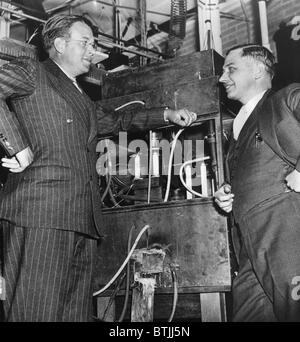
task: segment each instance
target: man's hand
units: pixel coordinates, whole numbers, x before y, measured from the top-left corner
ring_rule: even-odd
[[[300,172],[295,169],[285,178],[287,185],[290,189],[296,192],[300,192]]]
[[[224,211],[229,214],[232,210],[232,205],[234,196],[235,195],[231,193],[231,187],[229,184],[225,184],[216,191],[214,195],[215,199],[215,203]]]
[[[8,168],[10,172],[15,173],[19,173],[26,169],[32,162],[33,160],[33,153],[30,147],[26,147],[26,148],[19,152],[14,156],[11,158],[3,158],[1,159],[2,165],[3,167]]]
[[[184,109],[174,110],[170,109],[166,109],[164,113],[165,119],[178,125],[183,127],[191,125],[197,118],[197,114],[189,111],[190,110]]]

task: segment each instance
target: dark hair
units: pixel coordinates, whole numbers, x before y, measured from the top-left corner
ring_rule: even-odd
[[[48,51],[53,45],[55,39],[59,37],[66,37],[69,35],[69,31],[72,25],[77,22],[82,22],[89,26],[92,30],[94,35],[95,30],[92,22],[83,16],[77,15],[58,14],[49,18],[45,24],[42,33],[44,48]]]
[[[253,44],[244,44],[242,45],[238,45],[233,47],[227,51],[226,56],[232,51],[234,50],[241,49],[241,56],[244,57],[250,57],[257,61],[258,61],[264,64],[266,70],[270,75],[272,79],[275,73],[275,58],[271,51],[269,50],[265,47],[261,45]]]

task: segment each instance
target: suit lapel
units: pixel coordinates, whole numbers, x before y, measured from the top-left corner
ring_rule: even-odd
[[[236,146],[239,146],[244,139],[247,139],[248,132],[249,134],[249,129],[253,124],[255,121],[259,121],[256,119],[261,116],[260,112],[264,102],[265,102],[266,98],[270,95],[270,90],[268,90],[263,96],[262,98],[257,104],[245,123],[239,135],[238,139],[236,143]]]
[[[262,107],[267,97],[272,93],[269,89],[264,95],[260,101],[258,103],[250,115],[242,128],[237,141],[234,140],[233,135],[233,130],[231,127],[231,132],[230,136],[228,152],[226,158],[226,165],[225,163],[226,170],[228,175],[229,173],[229,168],[230,160],[236,148],[238,148],[244,141],[248,139],[248,134],[251,133],[249,129],[251,128],[256,121],[257,123],[257,128],[258,126],[258,120],[262,115],[264,113],[260,113]]]
[[[279,146],[275,132],[275,128],[277,123],[274,119],[273,112],[277,110],[279,112],[280,112],[279,108],[273,108],[273,103],[272,101],[268,101],[264,107],[264,111],[263,115],[260,115],[258,119],[259,130],[262,134],[263,139],[274,149],[278,152]]]
[[[79,90],[75,86],[71,80],[64,73],[50,58],[43,63],[47,72],[48,79],[53,87],[67,102],[72,108],[74,112],[85,125],[90,130],[90,119],[91,115],[92,107],[91,101],[88,99],[87,95],[81,94]]]

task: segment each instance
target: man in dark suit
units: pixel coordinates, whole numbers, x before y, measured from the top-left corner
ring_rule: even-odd
[[[233,321],[300,321],[300,182],[300,84],[294,84],[275,93],[271,89],[274,59],[270,51],[260,45],[246,45],[233,48],[228,53],[224,62],[223,73],[220,79],[226,89],[228,98],[240,101],[242,106],[233,123],[233,130],[226,161],[229,170],[228,183],[223,185],[215,194],[215,201],[226,213],[232,213],[235,225],[232,229],[233,243],[237,258],[239,269],[233,281]]]
[[[94,52],[94,42],[92,26],[85,18],[74,15],[58,15],[49,19],[44,26],[43,35],[44,44],[50,58],[41,63],[27,58],[20,58],[2,66],[0,70],[0,117],[1,141],[9,156],[2,159],[2,165],[11,171],[1,191],[0,198],[0,215],[2,223],[4,267],[3,272],[6,283],[6,299],[3,303],[6,321],[90,321],[92,316],[92,283],[97,239],[101,236],[101,203],[98,191],[96,167],[96,154],[97,134],[116,133],[122,130],[144,130],[164,125],[168,120],[182,126],[188,126],[196,119],[194,114],[185,109],[175,110],[160,108],[144,110],[120,116],[110,113],[103,113],[99,103],[93,103],[76,83],[76,76],[88,72]],[[10,105],[10,112],[6,100]]]

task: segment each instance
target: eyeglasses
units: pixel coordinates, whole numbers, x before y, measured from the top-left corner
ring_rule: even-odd
[[[90,47],[95,50],[96,50],[97,46],[95,42],[90,42],[86,40],[82,40],[70,39],[71,40],[66,40],[67,42],[76,41],[74,42],[79,42],[84,49],[88,49]]]

